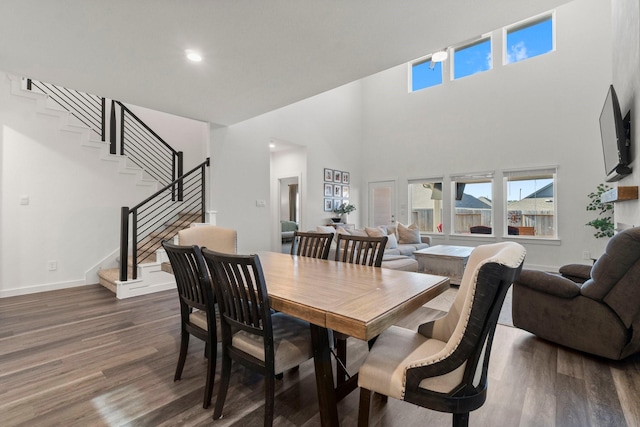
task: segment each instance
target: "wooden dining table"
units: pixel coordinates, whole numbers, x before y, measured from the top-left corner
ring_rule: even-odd
[[[258,252],[266,281],[271,307],[276,310],[309,322],[314,355],[314,363],[321,421],[322,426],[339,426],[337,402],[357,387],[357,375],[336,387],[334,383],[329,338],[329,329],[366,341],[370,340],[401,319],[449,288],[449,278],[440,276],[359,265],[272,252]]]

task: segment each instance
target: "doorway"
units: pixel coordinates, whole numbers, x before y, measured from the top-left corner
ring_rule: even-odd
[[[281,232],[281,252],[286,253],[290,252],[291,245],[293,238],[293,232],[299,228],[300,220],[300,199],[299,178],[297,176],[293,177],[279,178],[279,213]]]
[[[373,227],[384,225],[396,224],[396,217],[395,213],[396,205],[396,180],[385,181],[371,182],[368,184],[369,188],[369,211],[368,226]]]

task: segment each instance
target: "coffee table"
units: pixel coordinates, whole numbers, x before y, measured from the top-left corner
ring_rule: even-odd
[[[460,285],[468,258],[474,248],[465,246],[437,245],[423,249],[414,251],[414,255],[418,263],[418,271],[424,273],[446,276],[450,277],[450,283],[456,285]]]

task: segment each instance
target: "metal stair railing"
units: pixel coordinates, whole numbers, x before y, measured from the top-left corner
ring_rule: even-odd
[[[121,207],[120,266],[119,281],[128,281],[129,267],[131,267],[131,280],[137,279],[137,269],[139,264],[148,259],[155,256],[155,250],[159,248],[161,241],[174,237],[178,231],[184,228],[193,222],[205,222],[206,168],[211,164],[209,157],[207,160],[182,176],[172,182],[133,208]],[[176,201],[176,192],[178,196]]]
[[[26,89],[32,91],[36,91],[49,96],[50,99],[73,116],[99,136],[102,142],[106,140],[105,129],[106,118],[105,103],[105,98],[85,93],[48,83],[27,78],[26,81]]]
[[[182,168],[183,162],[182,152],[176,151],[128,108],[119,101],[112,101],[112,118],[115,114],[114,103],[120,107],[120,154],[125,155],[134,163],[162,185],[167,185],[184,174]],[[112,138],[116,133],[116,121],[111,119],[111,132]],[[112,152],[116,151],[112,141]]]

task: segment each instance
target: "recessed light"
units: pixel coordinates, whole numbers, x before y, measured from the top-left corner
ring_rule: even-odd
[[[202,56],[196,51],[189,49],[188,48],[185,52],[187,57],[190,61],[197,62],[201,62],[202,60]]]
[[[271,148],[275,148],[275,144],[274,143],[270,143],[269,146]]]

